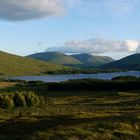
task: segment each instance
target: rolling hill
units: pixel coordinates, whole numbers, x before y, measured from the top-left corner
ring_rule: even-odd
[[[48,71],[53,71],[66,69],[63,66],[49,63],[45,62],[44,62],[37,60],[32,59],[19,56],[14,55],[4,52],[0,51],[0,75],[34,75],[44,73]]]
[[[115,61],[111,63],[101,66],[101,68],[110,69],[117,69],[132,70],[140,70],[140,53],[136,53],[138,54],[134,54],[121,59],[117,61]]]
[[[95,67],[109,63],[113,61],[115,61],[111,58],[106,56],[95,56],[90,54],[84,53],[83,54],[79,54],[73,55],[71,56],[76,59],[82,63],[83,64],[89,66],[94,66]]]
[[[63,54],[65,53],[55,52],[41,52],[43,53],[38,53],[27,56],[27,57],[40,60],[49,62],[59,64],[68,65],[75,64],[79,64],[82,62],[80,62],[74,58],[70,56]]]

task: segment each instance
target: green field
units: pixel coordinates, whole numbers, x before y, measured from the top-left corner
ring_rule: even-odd
[[[18,90],[19,92],[24,91],[34,91],[38,95],[43,95],[45,99],[46,105],[42,106],[27,107],[23,107],[7,109],[0,109],[0,140],[49,140],[139,140],[140,136],[140,91],[105,91],[58,91],[48,91],[47,86],[45,85],[28,85],[20,86],[8,85],[11,87],[4,87],[0,89],[0,95],[12,95]]]

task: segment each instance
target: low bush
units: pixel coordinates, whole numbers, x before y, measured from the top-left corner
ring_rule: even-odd
[[[8,95],[4,96],[6,95],[0,95],[0,108],[5,108],[20,107],[29,107],[34,106],[45,105],[45,101],[43,96],[39,96],[37,95],[33,92],[18,92],[16,93],[12,96]]]
[[[15,107],[26,107],[26,103],[24,94],[20,93],[16,93],[13,98],[15,105]]]
[[[4,96],[4,108],[9,108],[14,107],[14,103],[13,99],[9,96]]]
[[[39,97],[39,96],[34,94],[34,92],[29,92],[28,94],[24,94],[26,103],[27,106],[31,106],[40,105],[41,100],[40,102]],[[43,96],[43,98],[44,98],[44,97]]]
[[[8,96],[0,96],[0,107],[3,108],[9,108],[14,107],[14,103],[12,97]]]

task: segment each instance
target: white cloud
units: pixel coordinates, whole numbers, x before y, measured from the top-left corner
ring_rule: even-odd
[[[0,0],[0,18],[6,20],[11,20],[16,21],[32,19],[48,17],[49,16],[53,16],[60,15],[64,12],[63,3],[64,5],[63,0]]]
[[[139,42],[137,41],[128,40],[126,41],[125,41],[127,48],[128,46],[128,51],[131,52],[136,51],[137,50],[139,46]]]
[[[117,55],[123,53],[129,54],[133,53],[138,52],[138,51],[140,47],[140,43],[139,41],[131,40],[120,41],[118,40],[110,40],[99,38],[93,38],[93,39],[82,41],[77,40],[67,41],[65,42],[64,46],[52,47],[48,48],[47,51],[58,51],[66,53],[89,53],[101,55],[104,54],[114,54],[116,53]]]

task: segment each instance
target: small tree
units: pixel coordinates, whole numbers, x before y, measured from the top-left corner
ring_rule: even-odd
[[[26,107],[26,105],[25,96],[21,93],[16,93],[13,98],[14,102],[16,107]]]
[[[3,108],[10,108],[14,107],[14,103],[12,98],[9,96],[0,96],[0,107]]]
[[[39,105],[40,103],[40,101],[38,95],[34,95],[33,100],[34,98],[34,105]]]
[[[27,106],[32,106],[41,105],[45,105],[45,101],[43,96],[34,95],[36,94],[33,92],[29,92],[24,94]]]
[[[39,96],[40,104],[41,105],[45,105],[45,100],[43,96]]]
[[[36,103],[37,98],[35,101],[35,96],[37,96],[33,93],[35,92],[27,92],[29,93],[24,93],[25,98],[27,106],[34,106]]]
[[[4,108],[10,108],[14,107],[14,104],[13,99],[9,96],[4,96]]]
[[[0,99],[0,107],[3,108],[4,108],[4,103],[5,105],[4,98],[1,94]]]
[[[23,93],[25,92],[19,93],[18,92],[13,96],[6,96],[0,95],[0,107],[3,108],[10,108],[15,106],[16,107],[21,107],[32,106],[45,105],[45,101],[43,96],[39,96],[34,93],[35,92],[31,92]]]

